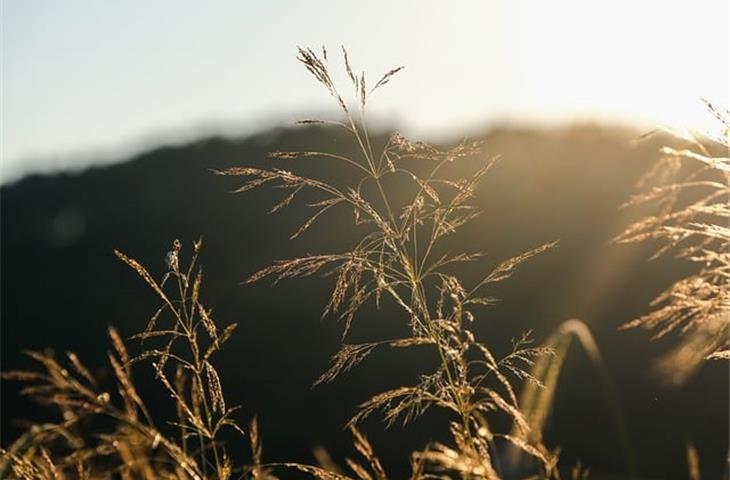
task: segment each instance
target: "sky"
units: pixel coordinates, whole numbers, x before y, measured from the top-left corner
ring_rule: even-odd
[[[338,1],[128,0],[110,3],[91,0],[0,0],[2,32],[1,137],[0,182],[6,183],[32,172],[53,171],[118,160],[152,145],[182,142],[210,134],[244,135],[315,114],[335,115],[330,98],[295,60],[297,45],[329,48],[332,69],[340,68],[335,52],[344,44],[356,69],[365,70],[372,82],[393,66],[406,65],[406,69],[369,101],[372,120],[426,140],[443,138],[500,124],[555,125],[592,120],[649,128],[660,126],[707,128],[709,119],[700,101],[702,97],[725,107],[729,102],[728,0],[587,2],[580,0],[526,1]]]

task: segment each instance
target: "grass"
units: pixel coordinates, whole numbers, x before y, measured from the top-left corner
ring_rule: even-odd
[[[195,269],[202,242],[194,242],[192,255],[185,268],[181,260],[182,244],[176,240],[166,258],[169,270],[158,283],[139,262],[119,252],[117,257],[136,271],[161,301],[161,306],[154,312],[143,331],[133,336],[144,348],[138,355],[132,356],[116,330],[110,326],[109,335],[113,348],[108,357],[114,376],[114,388],[106,388],[98,383],[89,370],[74,353],[69,352],[63,362],[50,354],[31,352],[27,353],[43,367],[42,371],[12,371],[3,373],[5,379],[19,380],[26,383],[23,393],[59,410],[62,421],[55,424],[36,425],[3,453],[0,475],[3,479],[10,474],[18,478],[107,478],[114,475],[124,478],[230,478],[233,470],[225,445],[217,440],[222,429],[231,428],[243,432],[230,417],[236,409],[227,406],[220,378],[214,365],[214,356],[230,337],[236,325],[219,328],[201,301],[202,271]],[[169,396],[176,415],[168,422],[179,430],[179,435],[171,435],[152,418],[133,380],[132,366],[139,363],[150,363],[154,377]]]
[[[299,49],[299,60],[333,98],[340,109],[345,121],[334,123],[350,134],[360,150],[358,157],[347,157],[332,152],[302,151],[274,152],[271,157],[289,160],[320,157],[357,173],[355,180],[342,185],[302,176],[283,169],[232,168],[218,173],[245,178],[239,193],[268,184],[290,191],[272,212],[291,204],[303,190],[313,190],[318,197],[308,204],[315,211],[292,235],[293,239],[311,227],[320,216],[331,210],[353,215],[360,240],[339,252],[281,260],[251,275],[249,283],[272,277],[277,281],[294,277],[304,277],[324,272],[337,278],[324,314],[336,314],[344,323],[344,340],[359,309],[368,301],[380,302],[388,300],[400,307],[402,320],[411,332],[408,337],[355,344],[345,343],[333,359],[332,366],[315,383],[327,382],[352,369],[378,348],[432,348],[440,361],[412,384],[381,392],[362,402],[348,426],[356,427],[367,417],[379,411],[388,425],[411,422],[431,408],[447,409],[453,416],[451,446],[441,444],[413,454],[421,462],[437,469],[486,478],[498,478],[503,467],[499,465],[497,443],[508,442],[535,460],[542,475],[551,476],[558,460],[536,437],[527,437],[528,424],[519,407],[514,382],[537,381],[529,372],[536,358],[550,353],[546,347],[535,346],[527,333],[514,342],[511,354],[497,359],[488,346],[478,340],[471,329],[481,310],[497,301],[487,294],[491,284],[508,279],[520,263],[555,246],[551,242],[503,262],[473,285],[465,285],[457,272],[460,263],[478,261],[483,252],[447,252],[450,237],[480,213],[472,203],[476,187],[498,159],[488,156],[470,176],[454,178],[442,173],[450,165],[481,154],[481,144],[463,143],[445,152],[395,133],[380,150],[373,147],[367,128],[366,110],[370,96],[389,81],[402,67],[391,69],[368,90],[365,73],[355,73],[343,48],[343,60],[357,109],[352,110],[330,76],[326,50]],[[497,414],[506,415],[517,427],[518,435],[495,431],[489,418]],[[410,185],[393,192],[393,177],[408,181]]]
[[[722,111],[707,102],[708,111],[718,120],[719,131],[702,139],[687,132],[668,131],[680,143],[680,147],[666,146],[662,149],[663,159],[640,181],[638,193],[626,203],[624,207],[652,204],[659,211],[635,222],[616,238],[617,242],[626,243],[652,241],[658,247],[653,259],[672,252],[679,258],[694,265],[694,272],[671,285],[652,301],[653,311],[626,324],[623,328],[641,327],[653,331],[653,339],[659,339],[671,333],[677,333],[681,339],[677,347],[660,359],[657,366],[661,374],[673,384],[682,384],[706,360],[730,360],[730,340],[728,333],[730,322],[730,159],[727,152],[730,147],[730,112]]]
[[[391,69],[371,85],[364,73],[354,71],[346,50],[341,53],[351,95],[346,97],[332,79],[327,50],[300,49],[298,59],[335,101],[343,120],[304,120],[302,124],[325,123],[345,130],[359,150],[355,157],[327,151],[277,151],[270,157],[295,167],[303,160],[316,158],[329,164],[342,180],[305,176],[284,168],[235,167],[216,173],[241,178],[239,193],[270,186],[285,192],[272,213],[298,202],[311,209],[311,215],[291,234],[293,239],[316,227],[322,215],[335,215],[354,225],[355,240],[336,250],[276,261],[252,274],[247,283],[324,275],[333,278],[332,292],[322,312],[342,321],[342,345],[315,385],[335,380],[383,349],[422,349],[430,351],[434,362],[409,384],[375,393],[355,407],[348,425],[358,457],[345,460],[342,468],[320,451],[318,466],[291,462],[266,463],[255,417],[245,428],[224,392],[225,381],[216,369],[216,355],[233,333],[236,325],[220,326],[202,301],[203,274],[198,262],[202,242],[194,242],[189,250],[176,240],[165,258],[169,270],[157,281],[140,262],[118,251],[116,256],[142,279],[160,302],[141,332],[133,336],[138,353],[131,353],[117,331],[110,327],[112,382],[101,383],[73,352],[61,360],[48,353],[28,352],[41,366],[40,370],[4,372],[4,378],[24,382],[23,393],[58,411],[60,421],[35,425],[1,453],[0,478],[101,478],[266,479],[295,472],[322,479],[391,479],[362,429],[365,418],[379,415],[387,426],[414,422],[434,409],[447,412],[449,437],[422,446],[411,454],[411,479],[443,478],[486,479],[516,478],[535,479],[586,478],[589,472],[578,464],[568,471],[560,461],[557,448],[545,445],[542,432],[554,400],[561,368],[572,339],[577,339],[605,377],[597,345],[586,325],[576,320],[566,322],[542,344],[535,343],[530,332],[517,332],[510,347],[490,345],[477,335],[475,326],[496,301],[489,288],[510,278],[520,264],[557,246],[551,241],[502,262],[470,283],[463,274],[463,263],[478,263],[484,254],[478,251],[453,251],[460,228],[480,215],[474,200],[477,187],[499,158],[484,155],[482,144],[464,142],[446,151],[393,133],[384,145],[374,145],[365,115],[371,97],[404,67]],[[727,358],[728,268],[728,158],[712,155],[703,143],[685,136],[694,149],[664,149],[666,157],[639,193],[627,205],[658,202],[661,212],[636,222],[617,238],[617,242],[661,241],[660,255],[674,249],[681,258],[698,264],[699,272],[674,284],[655,301],[655,311],[626,325],[655,329],[657,337],[678,330],[684,338],[680,348],[662,361],[676,382],[684,379],[700,360]],[[354,322],[377,320],[360,312],[369,303],[388,312],[388,321],[400,322],[407,336],[353,343],[349,337]],[[143,363],[169,401],[170,418],[153,418],[134,379]],[[693,447],[687,449],[690,477],[699,478],[698,454]],[[231,453],[247,443],[250,454],[246,462],[235,465]],[[727,131],[715,140],[727,148],[728,117],[711,108]],[[667,164],[686,175],[679,181],[658,174]],[[681,170],[684,161],[697,163],[698,169]],[[702,192],[687,198],[685,190]],[[508,350],[502,358],[492,352]]]

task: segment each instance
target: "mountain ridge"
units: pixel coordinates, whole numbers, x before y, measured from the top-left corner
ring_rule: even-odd
[[[351,216],[340,211],[324,218],[296,241],[286,240],[307,216],[303,208],[293,207],[273,216],[267,213],[282,193],[269,189],[232,195],[240,180],[216,175],[212,171],[233,166],[281,165],[313,175],[332,175],[331,163],[305,159],[277,163],[266,155],[273,150],[319,150],[352,153],[344,133],[322,127],[276,128],[242,139],[208,138],[182,146],[157,148],[123,163],[93,168],[74,174],[32,176],[0,189],[2,252],[1,358],[4,369],[29,366],[21,349],[75,350],[92,366],[104,365],[106,324],[114,324],[126,337],[142,328],[155,303],[139,280],[112,256],[116,248],[145,264],[157,279],[164,275],[164,255],[175,237],[188,248],[194,239],[204,238],[202,261],[206,280],[203,297],[223,323],[239,322],[238,331],[220,358],[223,381],[232,403],[243,403],[246,419],[258,412],[269,460],[311,461],[310,448],[321,443],[338,459],[349,453],[342,426],[354,410],[354,405],[391,384],[407,380],[423,357],[403,358],[403,373],[390,368],[393,356],[379,358],[330,385],[309,389],[339,344],[342,326],[332,321],[318,321],[330,287],[327,279],[241,286],[243,279],[272,260],[335,248],[350,238],[353,230],[342,226]],[[716,419],[727,419],[726,395],[701,403],[696,392],[713,391],[729,382],[721,369],[710,365],[683,390],[664,391],[645,373],[662,345],[649,343],[645,331],[617,332],[615,328],[645,311],[652,296],[687,267],[667,259],[647,264],[648,247],[609,245],[610,239],[628,224],[628,213],[617,208],[632,193],[635,182],[658,158],[659,137],[636,144],[631,133],[618,129],[584,126],[549,130],[496,130],[484,135],[486,152],[503,157],[478,191],[477,200],[485,213],[458,236],[459,247],[488,250],[487,266],[547,241],[560,240],[559,248],[526,264],[511,280],[494,292],[504,300],[484,313],[484,321],[474,328],[499,350],[513,337],[534,326],[537,339],[545,338],[564,318],[583,317],[594,331],[620,395],[644,471],[672,477],[681,467],[685,439],[669,433],[659,446],[652,435],[676,408],[696,408],[699,416],[676,431],[690,432],[700,451],[720,459],[727,450],[727,440]],[[580,429],[585,424],[609,436],[614,431],[609,419],[601,417],[599,388],[591,383],[592,373],[578,355],[568,360],[555,411],[545,436],[553,445],[562,444],[567,459],[579,458],[599,471],[621,472],[623,462],[617,451],[605,452]],[[407,430],[382,432],[378,422],[367,423],[369,436],[382,448],[384,461],[398,472],[407,468],[404,453],[434,437],[433,422],[426,420]],[[402,325],[387,309],[380,313],[368,310],[357,319],[352,334],[361,339],[397,334]],[[5,385],[0,393],[3,407],[2,438],[4,445],[18,432],[8,419],[38,414],[25,402],[17,400],[15,386]],[[163,400],[155,397],[152,407],[163,408]]]

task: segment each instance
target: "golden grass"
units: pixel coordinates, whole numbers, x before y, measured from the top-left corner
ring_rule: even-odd
[[[696,266],[694,273],[675,282],[652,301],[653,311],[626,324],[622,328],[640,327],[653,331],[653,338],[660,338],[670,333],[676,333],[682,338],[677,347],[660,359],[658,366],[662,374],[672,383],[681,384],[706,360],[730,360],[730,287],[730,111],[721,111],[707,102],[707,108],[718,121],[718,132],[699,138],[689,133],[668,131],[681,144],[679,148],[666,146],[662,149],[663,159],[639,183],[640,192],[626,203],[625,207],[647,204],[655,205],[659,213],[647,216],[630,225],[615,241],[623,243],[652,241],[659,246],[653,258],[672,252],[679,258]]]
[[[411,454],[411,479],[451,478],[496,480],[520,473],[522,479],[560,479],[557,452],[543,444],[542,430],[552,404],[563,359],[573,338],[577,338],[596,365],[601,363],[597,345],[584,323],[567,321],[542,345],[534,345],[529,331],[515,338],[510,353],[500,358],[472,330],[483,310],[495,302],[488,288],[509,278],[521,263],[556,246],[552,241],[502,262],[470,285],[459,275],[459,265],[480,260],[481,252],[449,251],[451,236],[480,213],[472,202],[478,185],[498,159],[482,157],[481,144],[465,142],[445,152],[395,133],[379,150],[372,146],[365,113],[371,95],[389,82],[403,67],[391,69],[368,89],[365,73],[356,73],[344,48],[343,61],[353,94],[354,109],[331,78],[326,50],[299,49],[299,60],[334,99],[343,114],[343,121],[304,120],[300,124],[329,123],[345,130],[359,149],[357,157],[317,151],[273,152],[270,157],[283,161],[317,157],[354,172],[358,176],[341,184],[305,176],[280,168],[235,167],[216,173],[243,178],[239,193],[268,185],[289,191],[271,212],[286,208],[307,190],[319,197],[306,203],[313,213],[292,235],[293,239],[309,230],[323,214],[351,215],[359,239],[339,251],[280,260],[250,275],[248,282],[333,274],[335,281],[324,311],[344,321],[342,346],[315,384],[332,381],[384,348],[430,348],[438,359],[437,365],[407,385],[377,393],[358,405],[349,424],[357,456],[338,466],[322,449],[315,453],[321,465],[264,462],[261,437],[254,417],[245,435],[234,419],[214,357],[234,332],[235,324],[221,328],[201,301],[203,278],[198,259],[202,242],[195,242],[189,255],[177,239],[166,257],[168,270],[158,282],[141,263],[118,251],[115,255],[141,277],[161,303],[141,332],[131,337],[140,343],[140,353],[130,354],[121,336],[111,326],[109,362],[114,375],[113,389],[101,386],[75,353],[60,361],[50,354],[29,352],[41,370],[5,372],[3,378],[24,382],[23,393],[60,412],[60,422],[34,425],[0,456],[0,478],[42,479],[79,478],[275,479],[275,471],[284,469],[327,480],[385,480],[389,477],[374,448],[360,429],[363,418],[379,414],[387,424],[413,422],[433,408],[449,412],[450,438],[424,446]],[[701,143],[691,138],[694,149],[666,149],[664,163],[678,172],[683,161],[700,164],[678,183],[660,175],[659,183],[633,198],[628,204],[659,202],[662,213],[638,221],[617,238],[618,242],[664,241],[658,255],[674,248],[680,257],[698,264],[700,272],[675,284],[656,300],[657,310],[626,325],[658,329],[657,337],[678,329],[687,339],[666,363],[683,378],[702,359],[727,358],[728,296],[728,158],[711,155]],[[369,302],[395,305],[409,334],[401,338],[352,344],[345,341],[360,309]],[[145,362],[175,408],[173,419],[153,419],[133,379],[133,366]],[[233,465],[228,446],[219,435],[224,428],[239,432],[251,451],[249,464]],[[690,477],[699,478],[698,455],[692,446],[686,450]],[[483,158],[469,176],[453,176],[451,166],[463,162],[465,169],[476,158]],[[716,140],[727,148],[728,117],[712,109],[726,129]],[[589,472],[578,464],[570,471],[570,479],[585,479]],[[683,204],[684,190],[697,190],[704,193]],[[509,420],[507,430],[495,428],[498,416]],[[699,347],[701,355],[688,361],[686,350]],[[173,431],[158,425],[165,420],[175,427]],[[396,192],[390,179],[402,180]]]
[[[291,237],[299,236],[334,206],[351,210],[361,239],[342,253],[316,255],[279,261],[253,274],[248,281],[308,276],[330,269],[337,277],[326,311],[344,319],[344,339],[359,308],[370,300],[379,305],[388,298],[398,305],[412,334],[408,337],[354,345],[344,343],[329,369],[316,382],[331,381],[381,347],[435,349],[441,362],[434,371],[421,375],[414,384],[382,392],[362,403],[350,422],[355,448],[364,461],[347,459],[348,468],[357,479],[388,478],[373,448],[357,427],[361,420],[379,410],[388,423],[413,421],[432,407],[452,412],[452,447],[438,443],[412,455],[413,479],[428,478],[434,473],[493,479],[502,477],[495,462],[497,441],[510,443],[533,459],[533,471],[544,477],[556,475],[556,456],[527,433],[529,426],[519,406],[514,383],[536,380],[529,371],[537,358],[550,352],[546,347],[532,346],[528,334],[515,341],[511,354],[498,360],[470,329],[476,311],[495,302],[485,291],[493,283],[507,279],[521,262],[554,246],[552,242],[501,263],[467,288],[453,271],[458,264],[478,260],[480,252],[439,253],[449,236],[480,213],[470,202],[479,183],[497,159],[488,157],[469,177],[450,178],[439,174],[445,166],[480,153],[480,144],[465,143],[445,152],[395,133],[377,156],[372,146],[365,121],[366,100],[402,68],[391,69],[368,90],[364,73],[355,75],[343,48],[344,65],[353,87],[359,114],[357,121],[330,78],[324,49],[321,58],[313,51],[300,49],[299,59],[336,100],[346,120],[335,123],[350,133],[362,152],[360,159],[324,152],[274,152],[271,157],[287,160],[316,156],[335,161],[360,173],[358,181],[339,186],[279,169],[234,168],[218,173],[246,178],[239,193],[271,183],[291,191],[272,211],[288,206],[303,189],[315,190],[322,198],[309,204],[316,211]],[[25,381],[24,393],[62,411],[62,423],[35,427],[2,454],[2,473],[24,478],[158,478],[225,479],[235,475],[260,479],[271,477],[271,468],[294,468],[320,478],[351,478],[334,470],[299,464],[265,464],[262,460],[262,444],[255,421],[249,426],[251,465],[234,467],[218,433],[226,427],[243,432],[233,420],[213,358],[232,333],[235,325],[220,329],[201,302],[202,271],[196,269],[201,242],[195,242],[185,269],[182,244],[176,240],[165,258],[169,270],[159,282],[138,261],[122,253],[115,254],[141,277],[161,302],[142,332],[132,337],[144,345],[140,354],[131,356],[118,333],[110,327],[110,338],[115,351],[108,356],[115,378],[116,393],[102,388],[75,354],[68,354],[69,370],[49,354],[29,353],[45,368],[43,372],[5,372],[4,378]],[[132,365],[149,362],[156,380],[168,394],[177,414],[171,423],[179,430],[176,437],[157,427],[132,379]],[[383,180],[390,176],[403,177],[414,185],[411,199],[399,205]],[[503,414],[518,427],[518,436],[493,430],[488,418]],[[111,421],[111,428],[89,427],[98,416]]]
[[[337,315],[344,323],[344,340],[359,309],[371,300],[378,305],[388,297],[402,311],[402,320],[410,327],[410,337],[356,344],[343,343],[330,368],[315,383],[326,382],[353,368],[381,347],[433,348],[441,361],[433,371],[422,374],[415,383],[376,394],[361,404],[349,423],[353,429],[367,417],[379,411],[387,424],[412,422],[431,408],[448,409],[455,419],[451,426],[453,447],[438,444],[415,454],[419,467],[481,478],[500,478],[499,467],[495,463],[497,441],[511,443],[536,461],[542,476],[552,476],[557,459],[535,436],[527,437],[528,423],[521,412],[514,383],[537,380],[529,372],[536,359],[550,352],[546,347],[533,346],[527,334],[515,342],[512,354],[496,359],[488,346],[478,341],[471,328],[481,309],[495,302],[487,293],[490,285],[508,278],[519,264],[556,245],[551,242],[503,262],[474,284],[465,286],[455,271],[460,263],[479,260],[480,252],[446,252],[450,236],[480,213],[472,201],[478,184],[498,159],[487,156],[469,177],[450,177],[442,173],[451,164],[482,155],[479,143],[465,143],[444,152],[422,142],[414,142],[395,132],[379,151],[372,146],[367,127],[366,110],[371,94],[402,68],[391,69],[368,91],[365,73],[354,73],[345,49],[342,57],[357,107],[352,109],[333,81],[329,69],[326,50],[299,49],[299,60],[336,101],[345,120],[334,123],[348,132],[359,149],[359,155],[351,157],[332,152],[300,151],[275,152],[272,157],[283,160],[319,157],[353,170],[359,177],[342,184],[303,176],[285,169],[233,168],[217,173],[245,178],[239,193],[270,184],[290,191],[271,211],[277,211],[291,203],[303,190],[312,190],[319,198],[307,205],[315,210],[291,237],[295,238],[312,226],[320,216],[334,209],[353,215],[360,239],[342,251],[277,261],[250,276],[248,283],[272,277],[275,281],[323,273],[334,274],[336,281],[323,313]],[[494,431],[488,418],[503,414],[512,420],[521,434],[516,436]],[[391,177],[411,183],[412,193],[407,199],[390,188]],[[377,479],[385,476],[375,466]]]
[[[48,353],[28,352],[29,356],[41,364],[44,371],[13,371],[4,373],[3,378],[26,382],[22,393],[33,397],[41,403],[59,409],[63,420],[59,423],[36,426],[7,449],[0,460],[0,478],[10,475],[22,479],[55,478],[176,478],[181,479],[230,478],[233,470],[226,446],[217,439],[223,428],[233,428],[243,433],[231,417],[236,408],[227,407],[222,386],[213,358],[234,331],[235,323],[220,330],[200,300],[203,272],[195,268],[202,242],[195,242],[186,270],[181,269],[181,244],[176,240],[168,256],[169,270],[159,284],[141,263],[117,251],[117,257],[132,268],[145,281],[162,303],[141,333],[132,336],[145,346],[140,354],[132,357],[117,331],[110,326],[109,335],[114,350],[107,355],[114,374],[114,389],[108,390],[100,386],[74,353],[67,353],[68,367]],[[167,392],[176,411],[176,418],[170,420],[179,430],[179,437],[167,436],[151,416],[133,381],[132,366],[140,362],[151,363],[153,375]],[[166,279],[173,279],[165,290]],[[112,427],[99,427],[110,423]]]

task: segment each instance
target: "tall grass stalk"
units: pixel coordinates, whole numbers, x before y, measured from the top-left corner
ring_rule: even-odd
[[[404,67],[392,68],[369,88],[365,73],[356,73],[344,48],[342,52],[344,67],[350,82],[355,106],[351,107],[330,76],[327,50],[299,49],[298,59],[333,98],[345,120],[325,122],[310,119],[302,123],[331,123],[348,133],[359,150],[356,156],[316,151],[281,151],[270,154],[273,159],[287,160],[319,158],[357,173],[357,180],[339,184],[297,174],[282,168],[233,167],[218,173],[244,178],[240,193],[269,184],[290,191],[271,211],[276,211],[290,204],[304,190],[313,191],[319,198],[307,204],[314,212],[291,237],[295,238],[310,228],[321,216],[338,208],[351,214],[360,239],[341,252],[319,254],[277,261],[253,274],[248,282],[332,273],[336,279],[325,313],[337,314],[344,322],[344,340],[359,309],[371,299],[379,306],[386,297],[399,307],[410,330],[409,337],[356,344],[344,343],[329,368],[315,383],[328,382],[357,365],[374,351],[385,347],[404,348],[433,348],[439,360],[436,369],[422,375],[414,384],[384,391],[363,402],[348,424],[353,427],[378,410],[389,426],[397,421],[408,423],[433,407],[449,410],[455,418],[451,426],[454,447],[439,444],[415,456],[439,470],[454,471],[465,477],[500,478],[496,442],[509,442],[537,461],[543,475],[552,475],[557,459],[535,436],[528,436],[529,424],[521,412],[514,382],[536,381],[529,372],[536,358],[549,353],[546,347],[532,345],[528,334],[515,340],[511,354],[497,359],[489,347],[477,340],[472,328],[476,311],[497,301],[487,294],[491,285],[509,278],[520,263],[556,245],[550,242],[501,263],[472,285],[465,285],[455,271],[459,264],[479,260],[482,252],[447,252],[450,236],[480,213],[471,202],[478,185],[498,159],[488,157],[467,177],[451,177],[444,173],[453,164],[482,154],[480,143],[463,143],[445,152],[395,133],[379,150],[372,144],[366,121],[367,100]],[[521,434],[517,436],[494,431],[488,418],[497,413],[508,416]],[[398,191],[391,185],[400,180]]]
[[[41,364],[43,371],[12,371],[3,373],[3,378],[25,382],[22,393],[60,411],[61,421],[33,427],[5,451],[0,459],[0,479],[10,475],[23,479],[79,478],[90,479],[115,477],[152,479],[167,478],[199,480],[211,478],[222,480],[230,478],[234,471],[226,446],[219,440],[220,432],[227,427],[243,432],[231,418],[237,408],[227,406],[214,357],[229,338],[237,325],[233,324],[221,329],[201,301],[202,271],[196,266],[202,242],[195,242],[187,266],[183,263],[181,242],[175,241],[166,259],[169,270],[159,282],[137,261],[117,251],[116,256],[135,271],[152,290],[161,303],[143,331],[133,336],[144,347],[138,355],[132,357],[117,330],[109,326],[109,334],[114,350],[107,355],[114,375],[113,385],[102,385],[74,353],[68,351],[65,363],[49,353],[28,352],[29,356]],[[139,362],[150,363],[155,378],[170,398],[176,415],[168,421],[179,431],[177,435],[153,419],[133,380],[132,367]]]
[[[649,215],[635,222],[616,238],[617,243],[630,243],[650,241],[659,246],[653,258],[672,252],[680,259],[695,266],[694,272],[672,284],[652,301],[650,312],[624,325],[623,328],[641,327],[653,332],[653,339],[661,338],[671,333],[677,333],[681,338],[679,345],[659,360],[658,369],[671,383],[681,384],[706,360],[730,360],[730,197],[730,113],[706,103],[709,112],[717,119],[718,131],[699,137],[687,132],[667,131],[681,145],[662,147],[663,158],[639,183],[640,191],[626,203],[625,207],[649,204],[658,209],[658,213]]]

